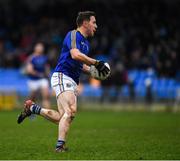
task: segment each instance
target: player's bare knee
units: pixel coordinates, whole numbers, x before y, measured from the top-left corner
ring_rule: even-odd
[[[65,112],[62,117],[64,119],[69,121],[71,116],[72,115],[68,112]]]
[[[70,124],[71,123],[75,116],[75,114],[71,112],[65,112],[63,116],[63,119],[67,120]]]

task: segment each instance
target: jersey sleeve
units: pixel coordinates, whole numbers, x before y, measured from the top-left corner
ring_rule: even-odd
[[[67,45],[69,50],[73,49],[74,48],[80,49],[80,42],[81,42],[77,34],[77,32],[78,31],[74,30],[72,31],[68,34],[67,41]]]

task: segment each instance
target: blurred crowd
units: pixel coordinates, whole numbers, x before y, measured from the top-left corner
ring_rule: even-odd
[[[94,10],[97,15],[98,30],[96,36],[90,40],[91,44],[91,56],[99,59],[108,60],[112,67],[116,73],[114,76],[119,72],[122,76],[120,84],[127,81],[127,75],[126,71],[130,69],[141,69],[146,70],[151,69],[157,72],[159,76],[176,78],[179,77],[180,64],[179,66],[180,38],[180,23],[179,19],[180,15],[180,4],[178,1],[175,3],[169,3],[162,1],[152,2],[154,1],[144,1],[139,0],[135,1],[125,1],[122,3],[113,3],[100,1],[89,3],[85,1],[81,1],[78,3],[74,1],[70,1],[66,3],[62,1],[57,1],[46,3],[34,9],[30,7],[22,1],[10,1],[8,6],[0,6],[0,67],[7,68],[20,68],[28,57],[32,52],[34,44],[38,41],[40,41],[44,43],[46,47],[46,55],[47,55],[52,69],[55,67],[60,50],[62,42],[66,32],[76,27],[75,20],[78,11],[87,10]]]

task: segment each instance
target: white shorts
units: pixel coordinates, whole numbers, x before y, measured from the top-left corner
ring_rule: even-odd
[[[28,80],[28,82],[27,83],[30,90],[30,91],[34,91],[44,88],[49,88],[49,83],[47,79],[43,78],[42,79],[36,80]]]
[[[56,94],[56,97],[60,96],[58,95],[65,91],[74,91],[75,95],[77,95],[77,85],[75,81],[73,79],[66,75],[60,72],[54,72],[51,78],[51,85],[54,90]]]

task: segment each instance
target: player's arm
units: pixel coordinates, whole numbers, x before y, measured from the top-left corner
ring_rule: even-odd
[[[70,50],[71,55],[72,59],[74,59],[83,63],[87,65],[94,65],[96,67],[100,74],[106,75],[109,71],[109,69],[105,66],[105,62],[104,61],[100,61],[89,57],[84,54],[83,53],[78,50],[80,49],[74,48]]]
[[[104,61],[99,61],[95,59],[89,57],[83,53],[79,50],[80,46],[80,41],[76,36],[76,32],[74,31],[72,31],[67,40],[67,46],[69,47],[70,51],[70,52],[72,59],[79,61],[85,64],[91,66],[89,65],[94,65],[97,69],[99,72],[99,74],[103,74],[104,75],[108,73],[109,71],[109,70],[106,66]]]
[[[83,70],[82,68],[83,72],[84,72],[88,74],[90,74],[90,66],[89,66],[85,64],[83,64]]]
[[[78,50],[80,49],[74,48],[70,50],[71,55],[72,59],[74,59],[83,63],[87,65],[95,65],[97,62],[98,61],[94,59],[87,56],[81,52]]]

